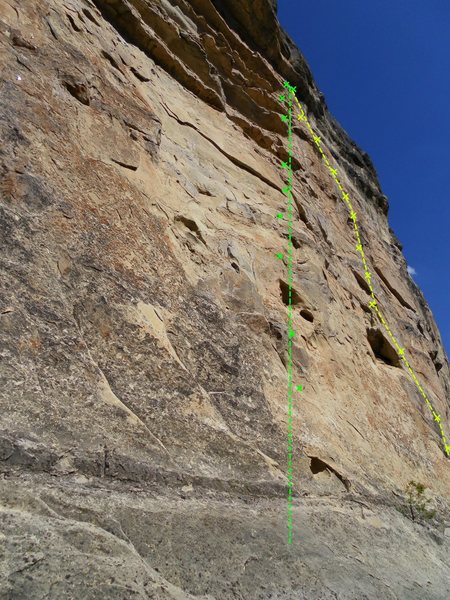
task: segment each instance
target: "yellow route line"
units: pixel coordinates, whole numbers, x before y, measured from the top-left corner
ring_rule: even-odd
[[[384,327],[392,341],[400,358],[406,367],[424,400],[439,428],[446,455],[450,457],[450,446],[447,442],[446,435],[441,422],[441,415],[437,413],[405,356],[405,349],[400,346],[378,306],[378,302],[371,282],[372,274],[369,270],[365,255],[357,221],[357,215],[352,205],[348,194],[344,189],[338,177],[338,170],[331,165],[321,146],[321,138],[316,135],[295,93],[294,97],[298,105],[300,112],[297,119],[305,123],[321,155],[341,193],[342,197],[348,208],[350,218],[353,222],[353,228],[357,243],[356,248],[357,252],[361,255],[362,262],[364,267],[365,277],[369,287],[372,300],[369,303],[369,307],[375,311],[380,321]]]

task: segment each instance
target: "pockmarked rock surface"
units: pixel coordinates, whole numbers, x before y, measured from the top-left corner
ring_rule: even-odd
[[[0,6],[0,223],[2,274],[0,281],[0,466],[0,599],[279,599],[445,599],[450,598],[449,467],[437,424],[368,304],[370,299],[345,208],[303,122],[294,126],[294,380],[304,387],[294,400],[295,461],[292,545],[287,546],[287,266],[274,255],[287,245],[287,223],[275,217],[287,207],[280,161],[286,159],[286,130],[278,97],[285,79],[293,85],[353,201],[380,306],[449,434],[449,363],[429,307],[408,272],[400,244],[388,225],[388,205],[369,157],[352,142],[329,113],[306,62],[276,21],[276,2],[267,0],[3,0]],[[436,514],[430,519],[412,519],[403,493],[410,479],[426,485]]]

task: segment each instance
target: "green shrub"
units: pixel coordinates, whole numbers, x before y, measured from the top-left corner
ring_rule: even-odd
[[[427,488],[422,484],[411,480],[406,487],[406,496],[407,498],[409,515],[413,521],[423,520],[423,519],[427,520],[431,519],[435,516],[436,512],[434,509],[429,509],[429,505],[432,500],[426,497],[426,492]]]

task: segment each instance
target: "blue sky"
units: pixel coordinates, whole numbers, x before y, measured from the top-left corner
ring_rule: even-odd
[[[383,191],[390,201],[389,222],[403,246],[403,251],[408,263],[417,272],[414,276],[433,312],[448,352],[450,348],[450,51],[450,0],[313,0],[279,0],[278,15],[280,22],[308,61],[317,84],[325,96],[329,109],[356,143],[369,154],[375,165]]]

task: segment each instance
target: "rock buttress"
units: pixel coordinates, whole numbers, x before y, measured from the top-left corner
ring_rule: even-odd
[[[1,75],[0,113],[1,357],[1,586],[6,598],[385,598],[448,598],[448,539],[444,534],[450,478],[437,427],[367,306],[369,298],[345,211],[316,147],[300,123],[294,131],[294,323],[294,376],[305,388],[295,402],[294,544],[287,548],[286,266],[273,257],[286,242],[286,225],[274,217],[286,207],[279,162],[285,158],[286,134],[277,97],[285,78],[296,85],[311,122],[341,174],[360,218],[360,227],[380,304],[448,431],[449,363],[429,307],[408,275],[399,243],[388,226],[387,205],[369,157],[350,140],[329,113],[303,57],[276,21],[276,2],[111,0],[7,1],[0,7]],[[403,516],[402,491],[412,478],[429,487],[438,511],[427,527]]]

